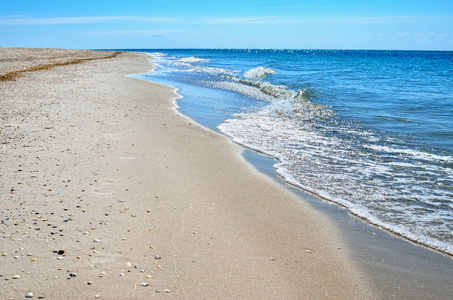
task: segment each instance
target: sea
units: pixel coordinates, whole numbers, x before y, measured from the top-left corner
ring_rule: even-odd
[[[344,207],[353,215],[410,240],[444,253],[453,254],[453,52],[443,51],[294,50],[219,49],[150,49],[145,51],[155,68],[149,73],[134,75],[139,78],[176,87],[182,97],[176,101],[181,112],[208,128],[229,136],[235,142],[248,148],[275,158],[274,169],[286,182]]]

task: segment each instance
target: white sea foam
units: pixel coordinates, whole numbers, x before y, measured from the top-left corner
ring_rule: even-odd
[[[446,221],[440,225],[438,220],[446,220],[442,210],[433,210],[432,207],[450,204],[452,193],[442,189],[442,185],[432,186],[431,181],[450,183],[446,168],[423,164],[423,159],[447,159],[416,150],[412,151],[386,146],[369,147],[373,150],[388,152],[390,156],[386,158],[394,161],[381,160],[370,153],[358,151],[349,141],[330,134],[325,135],[312,121],[301,121],[306,118],[295,117],[289,111],[295,107],[287,107],[290,102],[276,101],[258,112],[239,114],[236,119],[228,120],[217,128],[232,137],[234,141],[250,148],[274,157],[281,161],[273,167],[288,182],[344,206],[352,213],[367,220],[372,223],[394,232],[409,239],[432,247],[453,255],[453,246],[449,243],[438,239],[437,235],[449,230]],[[420,160],[410,162],[406,161],[407,157]],[[356,130],[344,129],[351,133]],[[421,180],[426,180],[424,185]]]
[[[151,56],[156,57],[163,57],[167,56],[165,53],[157,52],[153,53],[147,53]]]
[[[179,59],[180,62],[191,63],[203,62],[207,62],[209,61],[208,59],[204,59],[196,57],[186,57]]]
[[[270,68],[261,67],[257,67],[257,68],[252,69],[244,73],[244,77],[248,78],[253,79],[263,78],[270,74],[276,74],[277,72]]]
[[[453,156],[438,155],[425,152],[423,152],[411,149],[404,149],[394,148],[386,146],[372,145],[364,145],[367,147],[371,149],[388,152],[389,153],[394,153],[407,154],[412,156],[418,159],[421,159],[434,161],[438,161],[453,162]]]

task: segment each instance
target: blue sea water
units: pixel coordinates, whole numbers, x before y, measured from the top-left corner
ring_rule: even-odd
[[[150,59],[156,68],[152,71],[137,77],[177,87],[183,97],[177,101],[181,111],[206,126],[230,136],[235,142],[279,159],[274,168],[286,181],[345,207],[353,214],[404,237],[443,252],[453,254],[453,52],[317,50],[181,50],[143,50],[150,53]]]

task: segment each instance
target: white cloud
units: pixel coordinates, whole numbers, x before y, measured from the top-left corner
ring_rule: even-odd
[[[98,17],[70,17],[48,18],[25,18],[18,16],[20,17],[8,18],[0,18],[0,25],[7,26],[27,25],[31,26],[38,25],[49,25],[72,24],[79,24],[94,23],[116,21],[130,21],[153,22],[162,22],[175,21],[171,18],[152,18],[148,17],[128,16],[120,16]]]
[[[206,19],[207,24],[208,23],[229,24],[257,24],[274,23],[278,23],[286,20],[279,19],[276,17],[233,17],[231,18],[212,18]]]
[[[181,33],[185,31],[171,30],[133,30],[129,31],[125,30],[126,31],[115,31],[95,32],[91,32],[87,34],[90,35],[143,35],[162,36],[166,36],[170,34],[177,33]]]
[[[205,23],[224,24],[262,24],[285,23],[386,23],[409,22],[413,22],[418,20],[418,18],[414,16],[394,16],[372,17],[368,17],[334,18],[285,18],[273,16],[264,16],[262,17],[242,17],[220,18],[209,18],[204,20]]]
[[[453,37],[448,33],[444,33],[442,34],[430,32],[423,33],[419,33],[405,32],[406,33],[386,34],[377,35],[377,39],[394,41],[415,42],[438,42],[453,41]]]

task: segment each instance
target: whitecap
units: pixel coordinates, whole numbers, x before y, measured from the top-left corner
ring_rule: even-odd
[[[244,73],[244,77],[249,78],[261,78],[265,77],[270,74],[276,74],[277,72],[270,68],[261,67],[257,67],[257,68],[252,69]]]
[[[196,57],[185,57],[180,59],[177,61],[188,63],[207,62],[209,61],[208,59],[204,59]]]

